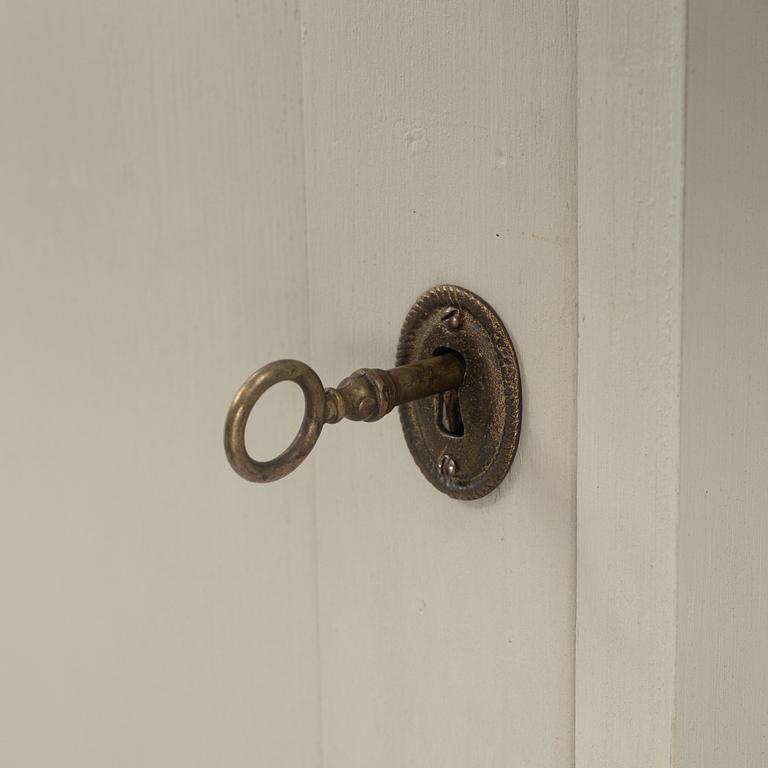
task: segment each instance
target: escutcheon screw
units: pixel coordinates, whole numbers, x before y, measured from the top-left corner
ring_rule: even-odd
[[[462,311],[458,308],[452,306],[445,309],[442,314],[441,319],[446,326],[452,330],[460,329],[464,319]]]
[[[446,454],[441,457],[440,464],[440,471],[443,477],[447,479],[451,479],[454,477],[458,467],[454,459]]]

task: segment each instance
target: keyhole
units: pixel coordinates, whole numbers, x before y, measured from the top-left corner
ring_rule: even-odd
[[[448,390],[439,394],[438,411],[438,426],[441,431],[449,436],[460,437],[464,435],[464,427],[461,412],[460,402],[458,390]]]
[[[439,393],[438,397],[437,420],[437,427],[443,434],[454,437],[460,437],[464,435],[464,428],[458,390],[454,389]],[[459,353],[447,347],[441,347],[434,350],[433,355],[451,354],[457,357],[462,358]]]

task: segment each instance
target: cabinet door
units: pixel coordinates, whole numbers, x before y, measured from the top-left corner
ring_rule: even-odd
[[[238,480],[226,464],[221,437],[226,407],[238,383],[260,360],[309,354],[304,232],[300,40],[296,8],[273,2],[117,0],[7,1],[0,6],[0,329],[2,431],[0,440],[0,765],[30,768],[317,766],[316,618],[311,476],[305,474],[271,487],[254,488]],[[278,392],[256,418],[277,443],[292,428],[295,402]]]
[[[349,768],[360,766],[571,766],[573,757],[576,279],[575,121],[575,3],[533,0],[524,2],[394,3],[306,2],[302,5],[308,223],[310,350],[322,378],[331,382],[362,365],[392,365],[399,326],[416,295],[437,282],[454,282],[481,294],[498,310],[515,341],[523,370],[524,423],[518,456],[506,481],[491,496],[473,503],[451,501],[427,484],[409,456],[396,417],[373,425],[344,423],[325,431],[313,459],[318,538],[319,634],[323,752],[326,766]]]
[[[569,768],[574,760],[576,270],[575,0],[445,3],[180,0],[7,0],[0,10],[0,210],[0,399],[4,422],[0,442],[0,765],[71,768],[200,766]],[[343,423],[326,430],[312,457],[289,478],[266,487],[244,484],[226,465],[221,440],[224,415],[235,388],[253,368],[279,357],[306,359],[330,385],[360,366],[391,366],[401,322],[418,293],[443,281],[462,285],[489,300],[505,321],[519,353],[524,400],[522,438],[513,470],[497,491],[476,503],[452,501],[427,484],[410,458],[395,415],[375,425]],[[300,416],[299,394],[287,385],[269,394],[248,434],[255,453],[267,456],[289,438]]]

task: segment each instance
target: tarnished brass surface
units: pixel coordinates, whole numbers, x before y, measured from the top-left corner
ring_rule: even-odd
[[[266,483],[283,477],[299,466],[313,448],[324,426],[345,419],[372,422],[382,418],[397,405],[407,445],[421,471],[436,488],[457,499],[474,499],[485,495],[500,484],[513,460],[519,440],[521,417],[520,376],[513,343],[495,312],[477,296],[457,286],[442,285],[425,292],[411,309],[401,330],[396,369],[359,369],[334,388],[324,389],[316,373],[307,364],[294,360],[277,360],[257,370],[239,389],[228,411],[224,435],[225,451],[232,468],[246,480]],[[253,407],[268,388],[281,381],[293,381],[303,389],[306,410],[298,433],[285,451],[271,461],[255,461],[245,447],[245,427]]]
[[[252,374],[235,395],[226,418],[224,437],[226,455],[233,469],[245,479],[255,482],[267,482],[280,479],[298,467],[313,448],[325,423],[335,423],[344,418],[356,421],[375,421],[386,415],[397,405],[459,387],[464,374],[464,364],[461,358],[452,354],[440,354],[392,370],[360,369],[346,378],[335,388],[324,389],[316,373],[304,363],[294,360],[279,360],[268,364]],[[245,444],[245,427],[251,411],[258,400],[268,388],[282,381],[293,381],[302,388],[305,398],[305,413],[300,429],[289,447],[276,458],[265,462],[255,460],[248,454]]]
[[[314,446],[320,434],[324,421],[326,395],[321,382],[316,373],[304,363],[296,360],[284,359],[270,363],[253,373],[240,388],[232,401],[225,424],[224,438],[225,452],[232,468],[245,479],[255,482],[267,482],[280,479],[295,469],[306,457]],[[248,418],[258,399],[272,386],[283,381],[293,381],[301,387],[305,398],[304,418],[296,436],[288,448],[276,458],[265,462],[257,461],[250,457],[245,446],[245,430]]]
[[[515,350],[503,324],[492,308],[476,295],[457,286],[443,285],[430,289],[420,297],[409,312],[401,331],[396,362],[398,366],[407,366],[438,351],[452,350],[461,356],[465,364],[465,375],[458,389],[400,405],[400,417],[406,441],[415,460],[424,475],[435,487],[454,498],[471,499],[482,497],[497,487],[506,475],[515,455],[519,441],[522,411],[520,376]]]

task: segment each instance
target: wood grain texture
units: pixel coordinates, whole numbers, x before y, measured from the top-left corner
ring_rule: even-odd
[[[393,363],[400,324],[419,293],[433,285],[449,281],[477,292],[493,305],[508,327],[520,357],[525,405],[520,449],[510,475],[497,492],[478,502],[458,502],[441,495],[423,479],[406,449],[396,417],[373,425],[340,424],[325,432],[314,459],[317,486],[322,723],[325,765],[340,768],[409,766],[563,768],[573,764],[573,703],[576,297],[575,122],[575,3],[550,0],[524,2],[302,3],[312,364],[330,383],[361,365],[385,366]]]
[[[676,603],[676,539],[679,467],[679,404],[682,231],[685,2],[681,0],[638,3],[627,0],[583,0],[579,5],[578,94],[579,169],[579,283],[577,633],[576,666],[576,765],[580,768],[604,766],[627,768],[668,768],[672,752]]]
[[[727,766],[750,768],[768,764],[768,480],[768,303],[768,129],[768,6],[759,0],[734,4],[718,0],[690,3],[688,20],[685,243],[681,425],[681,486],[679,536],[679,576],[675,746],[674,766],[704,768]]]
[[[200,766],[313,766],[318,758],[314,537],[311,472],[297,473],[289,483],[255,489],[235,476],[224,459],[221,430],[230,397],[252,368],[275,357],[309,355],[305,261],[299,20],[293,3],[192,0],[74,0],[3,3],[0,9],[0,327],[2,434],[0,438],[0,765],[78,768]],[[296,418],[279,397],[258,416],[270,431]]]

